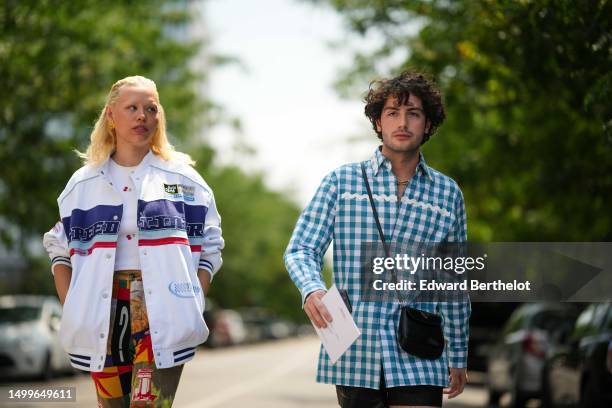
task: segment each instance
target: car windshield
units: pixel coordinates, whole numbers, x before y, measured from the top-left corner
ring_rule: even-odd
[[[18,306],[14,307],[0,307],[0,323],[17,323],[35,320],[39,318],[41,311],[41,307],[25,306]]]

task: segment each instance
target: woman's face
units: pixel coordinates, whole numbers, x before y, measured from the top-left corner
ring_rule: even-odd
[[[150,88],[137,86],[127,86],[120,90],[119,96],[113,105],[108,106],[107,111],[108,119],[114,124],[117,141],[117,150],[124,147],[139,148],[149,148],[153,136],[157,129],[159,118],[159,106],[156,99],[154,90]]]

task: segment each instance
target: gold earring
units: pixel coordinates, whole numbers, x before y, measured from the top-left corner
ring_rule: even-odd
[[[109,126],[110,130],[113,130],[115,127],[115,125],[113,121],[109,121]]]

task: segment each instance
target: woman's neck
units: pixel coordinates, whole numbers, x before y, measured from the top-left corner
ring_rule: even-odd
[[[132,148],[123,146],[119,149],[119,145],[117,149],[112,155],[112,159],[118,164],[125,167],[133,167],[138,165],[143,159],[149,151],[149,147],[143,148]]]

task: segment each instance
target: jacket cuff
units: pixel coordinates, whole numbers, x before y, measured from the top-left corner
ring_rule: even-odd
[[[211,276],[211,283],[216,272],[220,269],[222,262],[221,255],[210,255],[205,258],[202,258],[199,260],[198,269],[202,269],[208,272]]]
[[[72,268],[71,262],[69,257],[59,256],[57,256],[52,259],[51,264],[51,271],[54,276],[54,267],[59,264],[68,266],[68,267]]]

